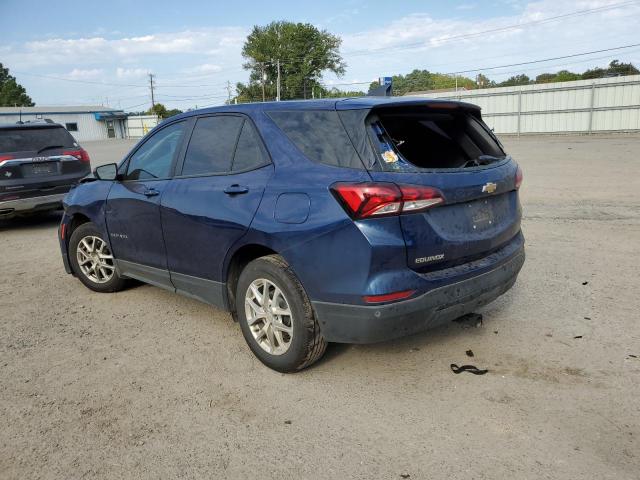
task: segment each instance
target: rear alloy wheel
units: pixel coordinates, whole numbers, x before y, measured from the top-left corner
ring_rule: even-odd
[[[292,270],[283,258],[277,255],[271,255],[251,261],[243,270],[238,281],[236,297],[236,312],[244,337],[252,351],[262,363],[278,372],[293,372],[303,369],[319,360],[325,352],[327,344],[322,335],[309,300],[302,286]]]
[[[69,258],[72,270],[85,286],[95,291],[102,292],[113,292],[123,289],[127,281],[118,276],[113,255],[108,245],[97,228],[91,223],[85,223],[73,231],[68,245]]]
[[[281,355],[287,352],[291,344],[293,336],[292,312],[281,289],[267,279],[261,278],[252,282],[247,290],[245,297],[245,316],[254,339],[263,350],[272,355]]]

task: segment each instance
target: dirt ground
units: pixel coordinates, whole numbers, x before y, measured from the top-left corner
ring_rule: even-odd
[[[56,236],[58,214],[0,223],[0,479],[47,478],[184,478],[539,479],[638,479],[640,463],[640,135],[599,136],[506,138],[504,143],[525,169],[522,197],[528,259],[515,286],[508,294],[481,310],[485,317],[481,328],[454,323],[420,335],[378,345],[362,346],[331,345],[325,358],[314,367],[294,375],[282,375],[266,369],[250,353],[237,326],[226,313],[151,286],[140,286],[112,295],[93,293],[63,271]],[[119,160],[132,142],[86,143],[94,164]],[[469,363],[491,370],[487,375],[453,374],[448,365]]]

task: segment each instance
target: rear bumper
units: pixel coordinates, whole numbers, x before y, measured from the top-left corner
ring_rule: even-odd
[[[62,201],[67,192],[50,195],[45,195],[27,198],[17,199],[5,201],[0,201],[0,217],[19,213],[31,211],[53,209],[62,207]]]
[[[374,343],[413,334],[447,322],[472,311],[491,302],[511,288],[525,260],[524,248],[521,247],[498,266],[470,278],[445,285],[427,292],[415,298],[390,304],[374,306],[352,305],[321,302],[312,302],[324,336],[327,341],[346,343]]]

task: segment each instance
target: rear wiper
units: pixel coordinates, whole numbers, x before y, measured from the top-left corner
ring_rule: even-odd
[[[58,148],[64,148],[64,145],[50,145],[52,146],[47,146],[40,149],[35,153],[38,154],[46,150]]]

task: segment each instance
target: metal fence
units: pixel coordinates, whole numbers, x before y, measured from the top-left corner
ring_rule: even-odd
[[[499,134],[576,133],[624,132],[640,131],[640,75],[632,75],[599,79],[474,90],[451,92],[425,93],[417,95],[430,98],[456,99],[479,105],[486,123]]]

